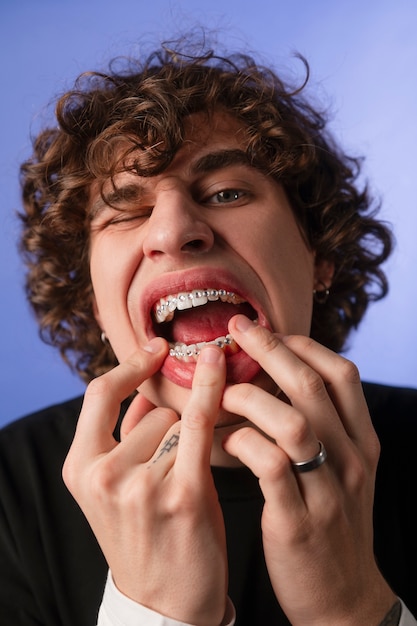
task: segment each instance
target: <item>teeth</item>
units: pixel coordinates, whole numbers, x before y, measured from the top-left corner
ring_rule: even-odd
[[[234,353],[239,349],[231,334],[220,337],[208,342],[202,342],[195,344],[188,345],[183,343],[170,344],[170,350],[169,355],[185,362],[196,361],[203,347],[208,344],[213,344],[218,346],[223,349],[228,347],[230,351]]]
[[[155,320],[159,324],[171,321],[174,317],[176,310],[181,311],[205,305],[209,302],[219,301],[236,305],[243,303],[245,300],[233,292],[223,289],[208,288],[204,289],[198,289],[188,292],[182,292],[170,295],[160,299],[154,306],[153,312]],[[192,362],[197,360],[202,348],[208,344],[213,344],[218,346],[223,349],[227,348],[229,353],[234,353],[238,351],[238,347],[232,336],[228,335],[219,337],[207,342],[201,342],[189,345],[179,342],[170,344],[170,356],[186,362]]]
[[[193,301],[193,306],[196,307],[205,305],[208,301],[208,298],[206,294],[205,296],[205,292],[196,290],[192,292],[193,296],[192,303]]]
[[[220,301],[234,304],[236,305],[245,302],[241,297],[231,292],[221,289],[209,288],[211,289],[200,289],[189,292],[183,292],[173,295],[169,295],[159,300],[154,307],[154,315],[155,319],[158,324],[170,321],[173,319],[176,310],[185,310],[200,306],[204,306],[207,302]]]
[[[193,307],[193,294],[191,293],[180,293],[177,297],[177,301],[176,306],[177,310],[184,310],[189,309]]]

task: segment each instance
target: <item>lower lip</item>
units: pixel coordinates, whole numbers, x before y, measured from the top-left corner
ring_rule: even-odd
[[[227,383],[234,384],[246,382],[250,382],[261,369],[260,365],[245,353],[242,350],[226,358],[227,372]],[[187,388],[191,388],[196,364],[195,362],[183,362],[176,358],[171,356],[167,356],[161,369],[162,375],[175,384]]]

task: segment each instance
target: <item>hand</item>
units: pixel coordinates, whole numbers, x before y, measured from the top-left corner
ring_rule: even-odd
[[[379,446],[362,392],[358,371],[352,363],[306,337],[294,336],[281,338],[237,315],[229,324],[229,331],[241,347],[262,366],[283,392],[278,398],[251,384],[243,384],[227,387],[223,397],[223,409],[247,417],[256,428],[248,427],[234,432],[224,443],[225,450],[242,461],[258,476],[265,499],[262,522],[265,557],[272,584],[278,599],[293,626],[379,624],[396,599],[381,575],[374,560],[372,514],[375,476],[379,452]],[[294,473],[291,463],[305,460],[317,455],[319,441],[323,441],[328,453],[328,460],[315,470],[302,474]]]
[[[91,383],[87,390],[74,441],[65,463],[63,473],[65,482],[86,516],[99,542],[119,590],[134,600],[162,614],[181,621],[210,626],[221,622],[225,611],[227,591],[227,560],[223,519],[210,469],[210,455],[214,427],[225,383],[225,362],[223,352],[215,346],[206,347],[202,352],[197,365],[191,395],[180,420],[173,410],[165,408],[155,408],[139,394],[133,401],[123,421],[121,443],[116,442],[112,434],[118,417],[121,401],[159,368],[166,355],[166,343],[159,339],[151,342],[154,353],[142,350],[122,364]]]

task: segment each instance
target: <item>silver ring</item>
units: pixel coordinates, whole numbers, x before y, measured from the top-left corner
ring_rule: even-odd
[[[292,466],[295,472],[299,473],[303,473],[311,471],[317,468],[324,463],[327,457],[327,453],[323,443],[319,440],[319,446],[320,446],[318,454],[311,458],[305,461],[297,462],[291,462]]]

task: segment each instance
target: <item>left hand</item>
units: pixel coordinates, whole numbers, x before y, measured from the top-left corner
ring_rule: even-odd
[[[224,443],[225,450],[249,467],[259,479],[265,499],[262,521],[263,540],[267,567],[276,596],[293,626],[315,625],[328,626],[378,625],[397,598],[378,571],[373,552],[373,500],[376,469],[379,456],[379,443],[371,422],[357,369],[351,362],[304,336],[280,337],[240,316],[234,316],[229,325],[229,331],[241,347],[258,362],[285,394],[281,399],[252,384],[240,384],[228,387],[223,395],[223,409],[245,417],[256,427],[242,428],[228,437]],[[328,455],[326,462],[310,472],[301,474],[294,471],[291,462],[303,461],[317,455],[320,441],[324,442]]]

